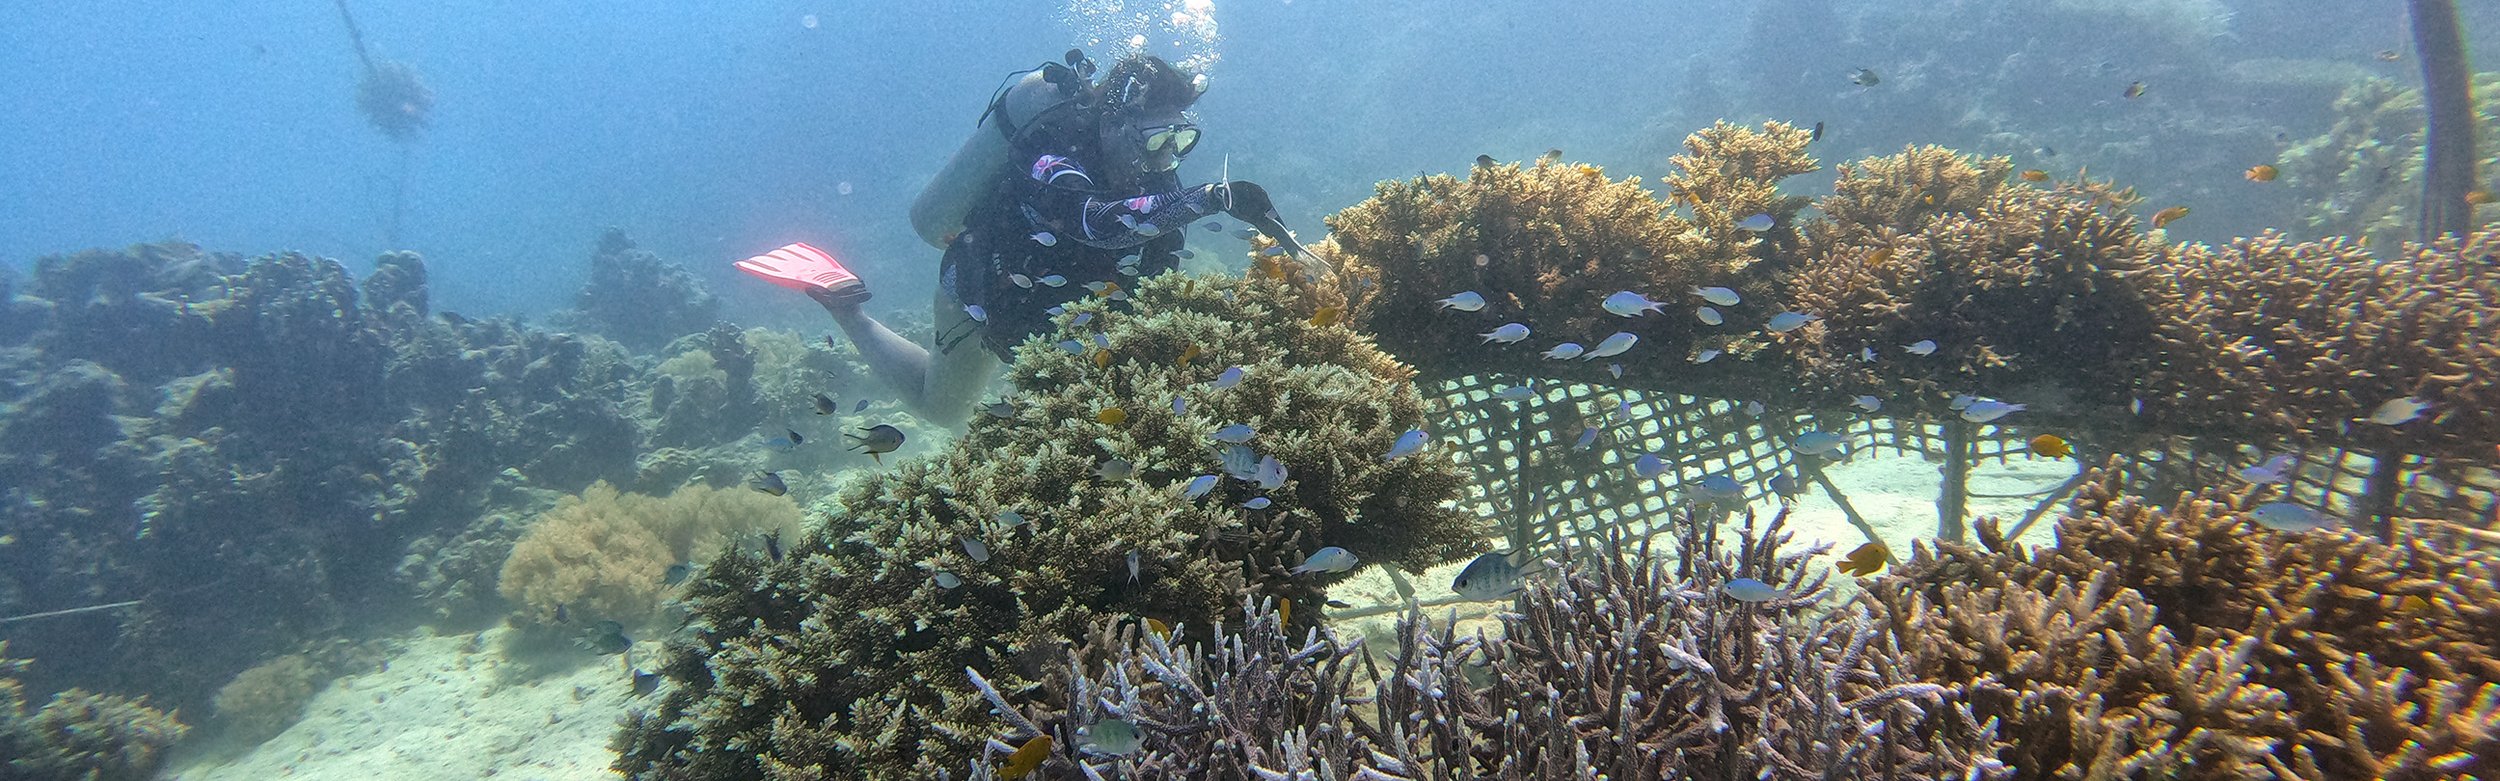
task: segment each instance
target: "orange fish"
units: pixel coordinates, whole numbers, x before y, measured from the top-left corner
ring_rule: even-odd
[[[2245,170],[2244,176],[2248,181],[2261,183],[2275,181],[2279,174],[2278,169],[2272,165],[2260,164]]]
[[[1110,350],[1095,350],[1091,355],[1091,361],[1098,368],[1107,368],[1111,360]]]
[[[2038,169],[2029,169],[2021,172],[2020,176],[2024,181],[2037,183],[2048,181],[2051,177],[2046,171]]]
[[[1202,354],[1201,348],[1195,344],[1191,344],[1185,347],[1178,360],[1179,365],[1185,366]]]
[[[2500,196],[2496,196],[2490,190],[2476,189],[2465,194],[2464,199],[2470,205],[2488,205],[2500,200]]]
[[[2061,437],[2053,434],[2041,434],[2031,439],[2029,443],[2030,449],[2034,454],[2054,459],[2073,456],[2071,445]]]
[[[1097,413],[1096,418],[1099,423],[1110,425],[1118,425],[1125,422],[1127,414],[1122,407],[1109,407]]]
[[[2151,224],[2153,228],[2158,229],[2163,228],[2172,223],[2187,216],[2190,211],[2188,207],[2182,206],[2172,206],[2159,210],[2151,216]]]
[[[1018,747],[999,768],[999,777],[1010,780],[1021,779],[1031,774],[1041,766],[1050,756],[1053,740],[1047,735],[1037,735]]]
[[[1342,316],[1342,308],[1335,306],[1324,306],[1319,308],[1309,320],[1309,324],[1316,327],[1324,327],[1337,323]]]
[[[1870,576],[1884,567],[1890,560],[1889,548],[1879,542],[1868,542],[1849,553],[1836,567],[1840,571],[1855,577],[1863,577]]]

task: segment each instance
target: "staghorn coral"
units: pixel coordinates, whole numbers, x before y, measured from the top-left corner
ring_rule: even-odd
[[[2214,493],[2182,497],[2167,511],[2123,493],[2115,470],[2095,474],[2058,527],[2059,546],[2032,550],[2008,543],[1986,522],[1977,547],[1948,543],[1918,551],[1891,576],[1872,583],[1916,674],[1948,686],[1967,686],[1977,714],[2002,719],[2011,749],[2001,757],[2029,778],[2155,777],[2447,778],[2500,769],[2500,555],[2441,550],[2415,539],[2397,547],[2338,530],[2295,534],[2252,529],[2239,509],[2257,500]]]
[[[2157,279],[2159,362],[2147,366],[2148,409],[2174,429],[2228,432],[2236,438],[2310,443],[2357,443],[2381,453],[2408,453],[2487,462],[2500,435],[2500,365],[2500,275],[2493,274],[2490,258],[2500,254],[2500,229],[2488,229],[2426,249],[2415,246],[2377,257],[2350,242],[2294,243],[2277,234],[2241,239],[2223,247],[2187,246]],[[2407,395],[2434,403],[2427,420],[2393,427],[2345,422],[2368,416],[2380,403]]]
[[[559,606],[568,606],[584,619],[607,619],[634,626],[654,616],[666,587],[663,574],[672,563],[709,561],[732,541],[762,533],[794,537],[801,523],[797,507],[786,499],[743,489],[718,489],[701,485],[684,486],[662,498],[624,493],[601,481],[577,496],[563,498],[514,543],[498,578],[500,592],[537,620],[550,621]]]
[[[1817,168],[1805,153],[1806,131],[1775,122],[1758,130],[1722,123],[1688,138],[1687,153],[1673,160],[1680,170],[1663,180],[1687,214],[1674,213],[1634,179],[1614,182],[1593,166],[1542,159],[1531,165],[1479,165],[1463,180],[1443,174],[1381,184],[1375,197],[1327,218],[1333,234],[1323,252],[1365,297],[1354,300],[1358,326],[1378,331],[1384,347],[1435,378],[1488,370],[1598,375],[1598,365],[1541,361],[1533,349],[1484,347],[1476,335],[1506,322],[1523,322],[1536,331],[1530,343],[1543,346],[1567,340],[1590,346],[1619,329],[1639,335],[1645,352],[1682,354],[1711,333],[1683,313],[1628,321],[1600,311],[1598,303],[1617,290],[1637,290],[1671,302],[1695,285],[1727,285],[1751,295],[1764,291],[1772,275],[1755,264],[1794,236],[1783,228],[1757,235],[1735,225],[1757,212],[1790,222],[1806,199],[1776,193],[1777,180]],[[1481,293],[1489,304],[1474,314],[1442,310],[1436,300],[1469,289]],[[1625,362],[1627,373],[1664,374],[1673,365]],[[1386,323],[1435,323],[1448,327],[1384,328]]]
[[[177,716],[148,706],[145,701],[73,688],[54,695],[44,704],[30,710],[26,687],[20,680],[30,662],[7,657],[7,643],[0,640],[0,781],[55,781],[59,779],[85,779],[89,781],[142,781],[153,777],[165,750],[181,739],[188,729]]]
[[[1973,389],[2028,390],[2034,403],[2048,397],[2072,403],[2043,412],[2076,412],[2075,403],[2110,409],[2124,406],[2133,391],[2126,379],[2141,375],[2154,358],[2151,286],[2142,277],[2167,255],[2162,244],[2136,230],[2130,195],[2098,182],[2063,183],[2048,189],[2004,185],[2005,158],[1970,159],[1930,146],[1843,166],[1834,194],[1821,202],[1832,219],[1809,224],[1806,260],[1791,278],[1789,305],[1824,320],[1784,339],[1812,388],[1832,396],[1875,393],[1904,411],[1944,412],[1948,396]],[[1933,357],[1906,362],[1866,361],[1865,350],[1887,358],[1922,338],[1951,346]]]
[[[1462,557],[1481,546],[1471,520],[1447,508],[1464,479],[1445,452],[1381,461],[1397,434],[1422,422],[1422,402],[1407,381],[1413,374],[1354,331],[1279,315],[1295,305],[1281,282],[1164,276],[1141,282],[1126,307],[1098,297],[1070,304],[1052,334],[1027,341],[1010,371],[1012,417],[982,414],[952,447],[842,489],[831,517],[788,545],[782,561],[746,553],[724,556],[688,586],[694,631],[671,644],[660,671],[676,682],[654,712],[633,714],[617,739],[617,769],[634,778],[925,778],[969,760],[987,734],[987,703],[961,686],[964,668],[978,669],[1018,703],[1038,695],[1061,650],[1105,615],[1143,615],[1202,627],[1249,594],[1295,602],[1305,627],[1335,575],[1293,577],[1286,570],[1322,545],[1340,545],[1372,563],[1419,569]],[[1231,477],[1204,499],[1186,500],[1181,485],[1197,475],[1224,472],[1212,432],[1235,421],[1257,427],[1248,449],[1278,458],[1290,476],[1271,492]],[[1092,345],[1097,334],[1109,345],[1103,364],[1046,342],[1057,337]],[[1135,462],[1136,476],[1113,482],[1094,472],[1110,456]],[[1228,364],[1245,366],[1245,380],[1224,390],[1209,384]],[[1116,405],[1126,412],[1120,423],[1098,423],[1098,413]],[[1254,512],[1238,505],[1261,494],[1274,505]],[[1178,357],[1193,345],[1203,354],[1184,365]]]
[[[1915,680],[1891,661],[1889,641],[1857,602],[1825,610],[1823,578],[1805,564],[1824,549],[1780,552],[1788,537],[1777,517],[1757,533],[1749,515],[1732,550],[1721,549],[1717,525],[1682,521],[1673,562],[1643,545],[1591,551],[1553,583],[1533,583],[1497,636],[1459,637],[1453,625],[1414,615],[1403,621],[1385,671],[1358,642],[1321,632],[1297,641],[1256,605],[1247,610],[1244,630],[1210,648],[1147,636],[1128,625],[1102,625],[1085,648],[1067,658],[1046,702],[1075,704],[1071,709],[1012,705],[976,672],[972,681],[1007,718],[1008,745],[1045,731],[1061,746],[1080,746],[1077,727],[1116,717],[1138,724],[1143,738],[1139,752],[1114,759],[1064,750],[1044,766],[1054,777],[1197,778],[1617,778],[2000,778],[2008,769],[1993,759],[1992,725],[1976,720],[1948,688]],[[1787,595],[1758,605],[1727,598],[1721,589],[1738,576],[1778,583]],[[994,778],[992,768],[976,764],[973,780]]]

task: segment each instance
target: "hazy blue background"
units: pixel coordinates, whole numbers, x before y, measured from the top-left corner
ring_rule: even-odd
[[[787,0],[579,3],[460,0],[358,0],[351,4],[377,57],[410,62],[439,98],[430,131],[405,149],[369,127],[353,103],[359,68],[330,0],[143,2],[18,6],[0,26],[0,258],[20,268],[44,254],[176,237],[247,255],[292,248],[343,259],[360,272],[385,248],[395,181],[406,177],[402,243],[429,258],[438,306],[474,313],[540,312],[569,302],[598,231],[621,225],[646,247],[703,271],[736,310],[763,320],[804,315],[797,297],[734,279],[727,262],[790,240],[811,240],[858,261],[886,306],[922,308],[937,254],[914,241],[904,218],[910,197],[970,130],[999,79],[1088,38],[1065,8],[1038,2],[835,3]],[[2162,198],[2196,199],[2195,239],[2261,229],[2281,206],[2232,194],[2240,168],[2325,127],[2324,103],[2313,89],[2250,95],[2210,75],[2264,57],[2319,57],[2411,81],[2414,63],[2375,64],[2370,53],[2407,44],[2400,2],[2241,0],[2228,20],[2160,20],[2155,0],[2047,0],[2051,6],[2117,8],[2030,24],[1992,0],[1403,3],[1371,0],[1218,0],[1221,58],[1199,112],[1210,133],[1184,178],[1207,179],[1228,153],[1236,176],[1268,183],[1307,237],[1319,234],[1318,216],[1362,199],[1375,180],[1464,168],[1477,153],[1522,160],[1554,146],[1620,174],[1654,178],[1680,136],[1716,117],[1831,122],[1832,136],[1815,151],[1828,161],[1929,141],[2007,155],[2035,149],[2028,136],[2069,129],[2088,138],[2053,162],[2119,176]],[[2048,81],[2029,86],[1953,75],[1967,59]],[[1847,84],[1848,68],[1863,65],[1887,75],[1876,91]],[[2115,95],[2135,78],[2156,85],[2140,109]],[[2493,3],[2467,2],[2476,30],[2495,25]],[[2162,143],[2139,128],[2178,129],[2194,142]]]

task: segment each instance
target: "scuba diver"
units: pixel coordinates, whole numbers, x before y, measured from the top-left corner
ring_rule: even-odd
[[[1264,189],[1245,180],[1181,186],[1175,169],[1199,142],[1200,131],[1187,112],[1204,90],[1205,80],[1154,56],[1130,55],[1113,64],[1097,83],[1094,62],[1071,49],[1062,60],[1010,75],[993,97],[972,135],[917,197],[911,209],[912,226],[926,243],[944,250],[933,308],[934,344],[924,347],[901,336],[861,311],[870,294],[864,282],[823,251],[800,242],[739,263],[741,269],[786,287],[801,289],[825,307],[876,374],[892,385],[916,415],[940,425],[957,426],[1017,343],[1048,328],[1052,309],[1090,294],[1087,287],[1176,269],[1189,223],[1221,213],[1249,223],[1309,262],[1314,262],[1282,226]]]

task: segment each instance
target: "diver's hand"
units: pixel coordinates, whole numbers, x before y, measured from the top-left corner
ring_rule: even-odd
[[[1225,188],[1227,193],[1225,213],[1237,219],[1255,224],[1265,224],[1274,222],[1275,208],[1269,196],[1261,186],[1247,180],[1237,180],[1228,183]]]

